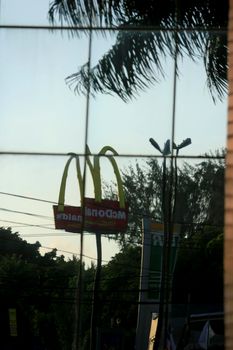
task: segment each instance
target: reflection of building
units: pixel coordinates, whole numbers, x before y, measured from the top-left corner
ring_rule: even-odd
[[[3,168],[10,170],[1,174],[2,191],[20,193],[26,196],[28,190],[32,197],[42,198],[44,191],[43,187],[48,185],[46,193],[47,198],[55,198],[51,184],[59,181],[56,176],[59,172],[56,161],[57,155],[54,151],[65,154],[73,148],[84,158],[83,147],[85,141],[85,114],[80,101],[79,106],[79,115],[77,115],[77,104],[63,89],[63,81],[69,66],[79,66],[87,60],[87,39],[83,40],[83,47],[77,54],[73,54],[78,48],[75,40],[73,48],[66,43],[65,36],[61,40],[53,33],[62,29],[56,28],[50,32],[47,22],[45,27],[35,27],[39,24],[44,24],[43,20],[38,22],[35,16],[46,18],[44,11],[34,11],[33,2],[29,1],[23,1],[26,5],[14,9],[10,1],[4,1],[1,5],[2,34],[1,38],[2,56],[2,88],[2,114],[4,115],[2,127],[2,144],[6,154],[2,156]],[[122,160],[125,154],[131,154],[133,158],[142,152],[144,156],[148,154],[142,148],[151,128],[157,128],[156,132],[162,135],[167,128],[172,116],[164,107],[172,105],[170,84],[164,91],[161,83],[158,89],[153,91],[153,95],[145,94],[146,98],[142,105],[141,101],[123,106],[105,96],[98,97],[97,102],[91,97],[90,119],[88,137],[97,150],[98,140],[104,138],[113,138],[113,144],[118,145],[122,140],[121,149]],[[233,50],[229,50],[230,84],[229,97],[229,122],[228,163],[226,181],[226,245],[225,249],[226,283],[225,291],[226,301],[226,324],[230,324],[226,339],[233,338],[231,321],[233,306],[231,299],[233,284],[232,264],[233,198],[233,156],[233,101],[232,70]],[[208,110],[211,119],[206,118],[207,113],[202,113],[208,123],[204,126],[190,116],[196,113],[196,106],[200,104],[200,109],[207,107],[200,103],[198,92],[203,96],[203,91],[199,87],[196,79],[192,80],[190,69],[189,88],[195,86],[196,93],[190,95],[180,86],[176,105],[178,112],[184,111],[185,118],[179,116],[175,132],[179,132],[188,116],[190,128],[196,126],[198,137],[198,142],[202,147],[202,139],[208,140],[215,129],[212,112]],[[93,32],[93,44],[92,56],[94,63],[100,55],[101,47],[105,47],[108,39],[111,47],[113,42],[108,38],[101,43],[99,37]],[[40,157],[44,153],[53,156],[48,168],[43,166],[44,162],[36,161],[36,169],[32,162],[32,151],[36,152],[33,158]],[[16,203],[9,204],[3,200],[3,207],[19,210]],[[229,45],[232,45],[233,22],[231,19],[230,26]],[[217,31],[221,33],[221,27],[216,27],[209,36],[214,36]],[[121,52],[115,60],[118,64],[121,56],[126,57],[125,52]],[[22,155],[16,153],[22,150],[24,151],[25,162],[21,162]],[[31,205],[29,200],[27,209],[25,204],[24,212],[31,211]],[[168,63],[165,70],[167,76],[171,69]],[[15,160],[11,163],[7,159],[8,155]],[[16,213],[12,213],[12,220],[16,221]],[[225,120],[222,115],[219,119],[225,124]],[[70,202],[75,202],[72,192]],[[69,247],[74,247],[73,237]],[[21,233],[27,233],[27,228],[22,229]],[[58,245],[58,251],[65,248]],[[41,174],[46,174],[43,182]],[[141,112],[141,124],[138,116]],[[221,133],[218,127],[216,135]],[[172,81],[170,74],[167,81]],[[129,33],[126,29],[125,39]],[[124,37],[123,29],[120,37]],[[223,28],[224,36],[227,29]],[[202,148],[203,153],[208,150]],[[207,134],[207,129],[212,132]],[[233,5],[232,0],[228,4]],[[209,122],[209,128],[205,127]],[[32,230],[29,224],[28,229]],[[20,127],[11,127],[16,125]]]

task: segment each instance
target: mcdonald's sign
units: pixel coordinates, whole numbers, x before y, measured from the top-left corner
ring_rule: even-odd
[[[128,207],[125,201],[122,180],[115,160],[112,156],[117,154],[113,148],[109,146],[103,147],[99,154],[94,156],[94,164],[91,163],[90,157],[91,153],[87,145],[87,164],[90,170],[92,177],[94,186],[95,198],[84,198],[84,187],[80,164],[78,155],[74,154],[70,154],[70,157],[65,167],[62,178],[60,189],[58,204],[53,206],[55,225],[55,229],[63,229],[69,232],[79,232],[83,230],[95,233],[113,233],[124,232],[127,230],[128,216]],[[104,199],[102,199],[102,195],[100,169],[99,161],[101,156],[105,156],[107,151],[111,151],[113,155],[108,156],[113,168],[117,181],[119,201]],[[81,199],[81,206],[78,207],[65,205],[65,193],[67,176],[70,164],[74,158],[76,161],[76,167]]]

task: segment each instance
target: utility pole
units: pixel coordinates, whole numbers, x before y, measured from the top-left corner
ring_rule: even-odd
[[[158,323],[153,350],[163,349],[166,345],[166,334],[168,330],[171,295],[170,289],[171,287],[171,274],[172,272],[170,267],[171,263],[171,259],[170,259],[173,228],[177,193],[177,159],[179,150],[191,144],[191,139],[187,138],[178,146],[173,142],[172,148],[176,150],[175,161],[175,169],[173,169],[173,161],[171,165],[170,184],[167,192],[166,158],[171,153],[170,144],[170,140],[167,140],[162,151],[158,144],[152,137],[149,141],[163,156],[163,168],[162,191],[162,207],[164,230],[163,252],[162,259],[161,284],[160,289],[159,314]],[[175,170],[175,181],[173,185],[173,170]]]
[[[166,170],[166,158],[170,153],[170,140],[167,140],[164,146],[164,149],[162,150],[154,139],[150,137],[151,144],[163,155],[162,186],[162,210],[163,218],[164,232],[162,262],[161,281],[160,290],[159,311],[158,324],[153,349],[158,350],[159,348],[163,348],[163,340],[165,336],[165,321],[164,317],[165,311],[165,298],[167,293],[165,288],[167,284],[166,282],[167,272],[167,252],[168,254],[167,247],[168,240],[167,209],[167,196],[166,185],[167,181]]]
[[[80,240],[81,246],[80,251],[81,251],[80,255],[79,268],[78,278],[77,278],[75,294],[75,310],[74,331],[72,347],[72,350],[80,350],[81,348],[81,343],[80,345],[81,337],[81,316],[82,296],[82,288],[83,282],[82,284],[83,260],[83,230],[80,235]]]
[[[90,350],[96,350],[97,348],[97,330],[99,318],[100,310],[99,306],[100,304],[99,300],[100,280],[101,271],[102,263],[102,252],[101,237],[101,233],[96,233],[96,237],[97,257],[97,263],[95,277],[93,289],[92,310],[91,320],[90,339]]]

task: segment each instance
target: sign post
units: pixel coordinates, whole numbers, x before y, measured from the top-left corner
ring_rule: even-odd
[[[101,234],[123,233],[127,230],[128,216],[128,207],[125,202],[122,179],[116,162],[113,156],[118,154],[112,147],[108,146],[103,147],[99,153],[93,156],[93,164],[90,159],[91,153],[87,145],[86,150],[86,162],[92,177],[94,188],[94,198],[86,198],[84,194],[84,176],[82,176],[79,158],[77,154],[71,153],[69,158],[65,166],[61,182],[58,203],[58,205],[53,206],[55,224],[55,228],[64,230],[68,232],[76,232],[81,234],[81,242],[84,231],[95,233],[96,237],[97,257],[97,262],[93,293],[92,314],[90,335],[91,333],[90,348],[95,350],[97,342],[96,338],[98,310],[98,293],[102,259]],[[113,168],[117,183],[119,201],[102,199],[102,193],[100,167],[100,160],[101,156],[107,156]],[[80,206],[73,206],[65,205],[65,195],[66,185],[69,167],[74,158],[76,162],[76,169],[81,201]],[[81,243],[80,266],[79,277],[77,287],[77,295],[75,329],[74,335],[73,348],[77,348],[78,337],[80,330],[80,308],[81,302],[82,248],[82,243]],[[105,154],[110,151],[112,155]]]
[[[164,228],[163,224],[154,222],[147,218],[143,218],[143,247],[141,265],[140,293],[139,300],[139,305],[136,338],[136,350],[148,350],[149,346],[154,342],[156,334],[150,335],[149,331],[153,322],[154,316],[156,314],[156,328],[158,322],[161,285],[163,253],[164,251],[163,247],[164,243]],[[174,228],[172,238],[169,273],[171,282],[175,265],[179,238],[179,225],[174,225]]]

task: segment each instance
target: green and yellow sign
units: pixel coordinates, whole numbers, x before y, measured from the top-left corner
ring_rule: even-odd
[[[12,337],[16,337],[18,336],[17,325],[17,319],[16,310],[15,308],[12,308],[8,309],[9,320],[10,332],[10,336]]]
[[[128,216],[128,207],[125,201],[122,179],[116,162],[113,156],[118,154],[111,146],[104,146],[98,154],[93,156],[93,164],[90,158],[91,154],[87,145],[87,154],[86,161],[92,177],[94,188],[94,198],[84,198],[84,180],[81,171],[79,156],[75,154],[71,154],[65,166],[62,178],[59,195],[58,205],[53,206],[55,223],[55,229],[64,229],[65,231],[76,232],[83,230],[91,232],[115,233],[120,232],[124,232],[127,230]],[[108,158],[113,168],[117,182],[119,201],[104,199],[102,199],[102,192],[100,166],[100,160],[101,156],[105,156],[108,151],[112,153]],[[68,171],[72,160],[75,160],[76,164],[76,170],[80,193],[81,201],[81,206],[78,207],[65,205],[65,194]]]
[[[153,222],[149,222],[150,245],[150,254],[149,267],[148,290],[148,299],[155,299],[159,300],[160,298],[161,281],[162,273],[163,252],[164,242],[164,225],[159,223]],[[169,281],[172,281],[173,274],[175,266],[179,239],[180,225],[174,225],[173,230],[171,244],[168,275],[169,273]]]

